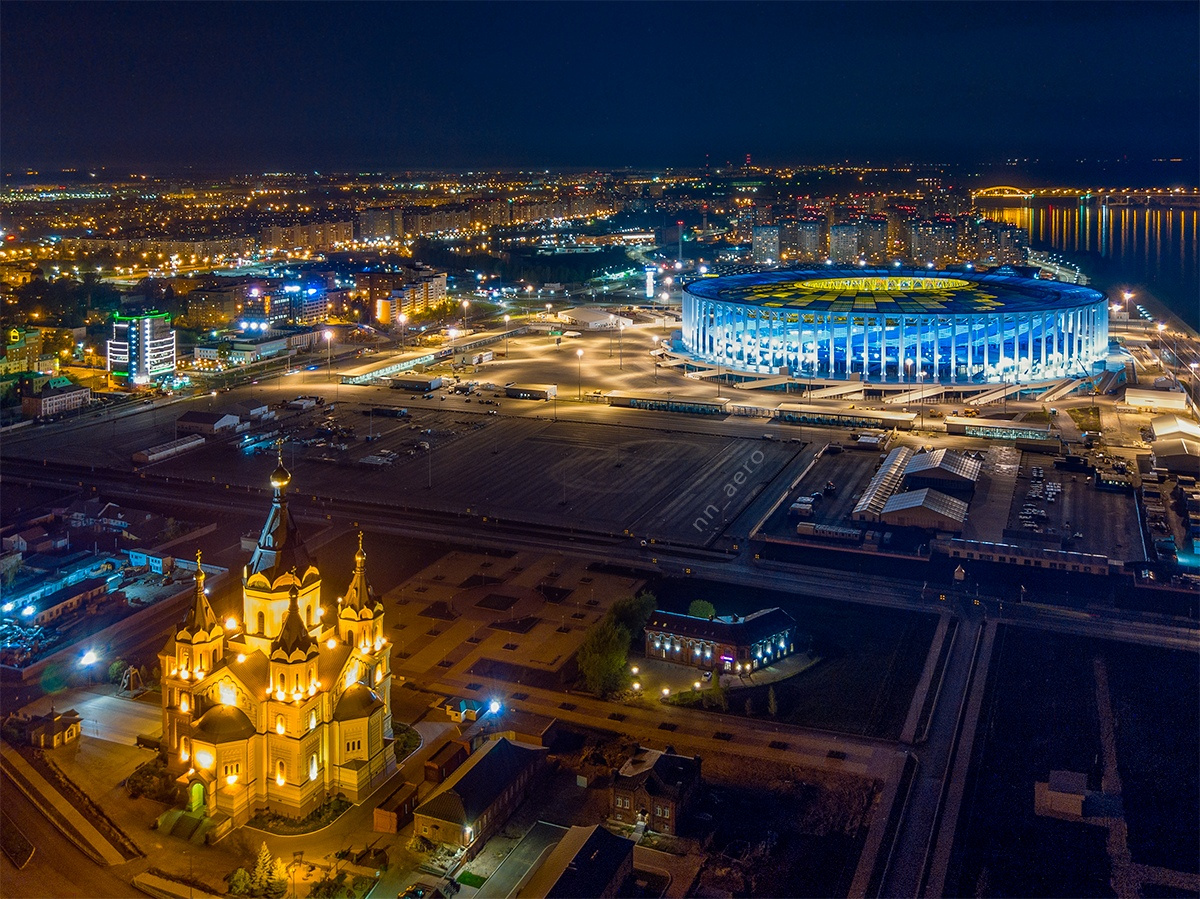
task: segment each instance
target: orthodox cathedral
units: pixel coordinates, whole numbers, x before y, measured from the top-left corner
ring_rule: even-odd
[[[336,795],[358,803],[397,768],[392,739],[390,644],[384,634],[384,608],[367,581],[361,532],[349,587],[335,602],[322,589],[322,575],[306,550],[288,510],[287,491],[291,476],[280,460],[270,480],[274,493],[271,509],[242,578],[243,618],[218,622],[205,595],[203,570],[198,564],[194,598],[186,618],[161,649],[163,719],[162,744],[170,769],[187,788],[187,811],[241,825],[260,808],[299,819]]]

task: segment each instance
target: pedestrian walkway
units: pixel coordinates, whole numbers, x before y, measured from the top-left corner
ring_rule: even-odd
[[[77,810],[16,751],[6,746],[1,746],[0,751],[5,773],[29,800],[48,814],[51,821],[86,854],[105,865],[122,865],[126,860],[96,829],[81,813]]]

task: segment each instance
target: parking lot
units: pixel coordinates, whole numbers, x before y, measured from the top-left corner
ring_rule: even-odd
[[[1121,560],[1145,560],[1145,555],[1133,494],[1097,490],[1089,473],[1055,469],[1054,457],[1023,452],[1007,523],[1009,542],[1102,555]]]

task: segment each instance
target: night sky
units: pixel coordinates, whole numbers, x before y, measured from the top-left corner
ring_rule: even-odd
[[[897,161],[961,162],[1026,157],[1061,159],[1195,157],[1200,139],[1200,3],[1183,3],[491,3],[51,4],[4,1],[0,16],[0,156],[4,169],[113,166],[165,172],[190,166],[207,171],[362,170],[425,168],[695,166],[753,157],[756,162]]]

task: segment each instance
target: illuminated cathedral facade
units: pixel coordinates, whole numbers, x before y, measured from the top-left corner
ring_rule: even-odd
[[[274,495],[270,512],[242,578],[243,618],[218,621],[205,595],[203,570],[198,564],[194,597],[186,618],[161,650],[163,747],[170,769],[186,787],[188,811],[241,824],[261,809],[296,818],[304,817],[332,796],[359,802],[397,769],[392,740],[390,645],[384,634],[384,608],[368,583],[361,533],[349,586],[335,602],[323,588],[321,573],[307,551],[288,512],[287,490],[291,477],[280,461],[270,480]]]

